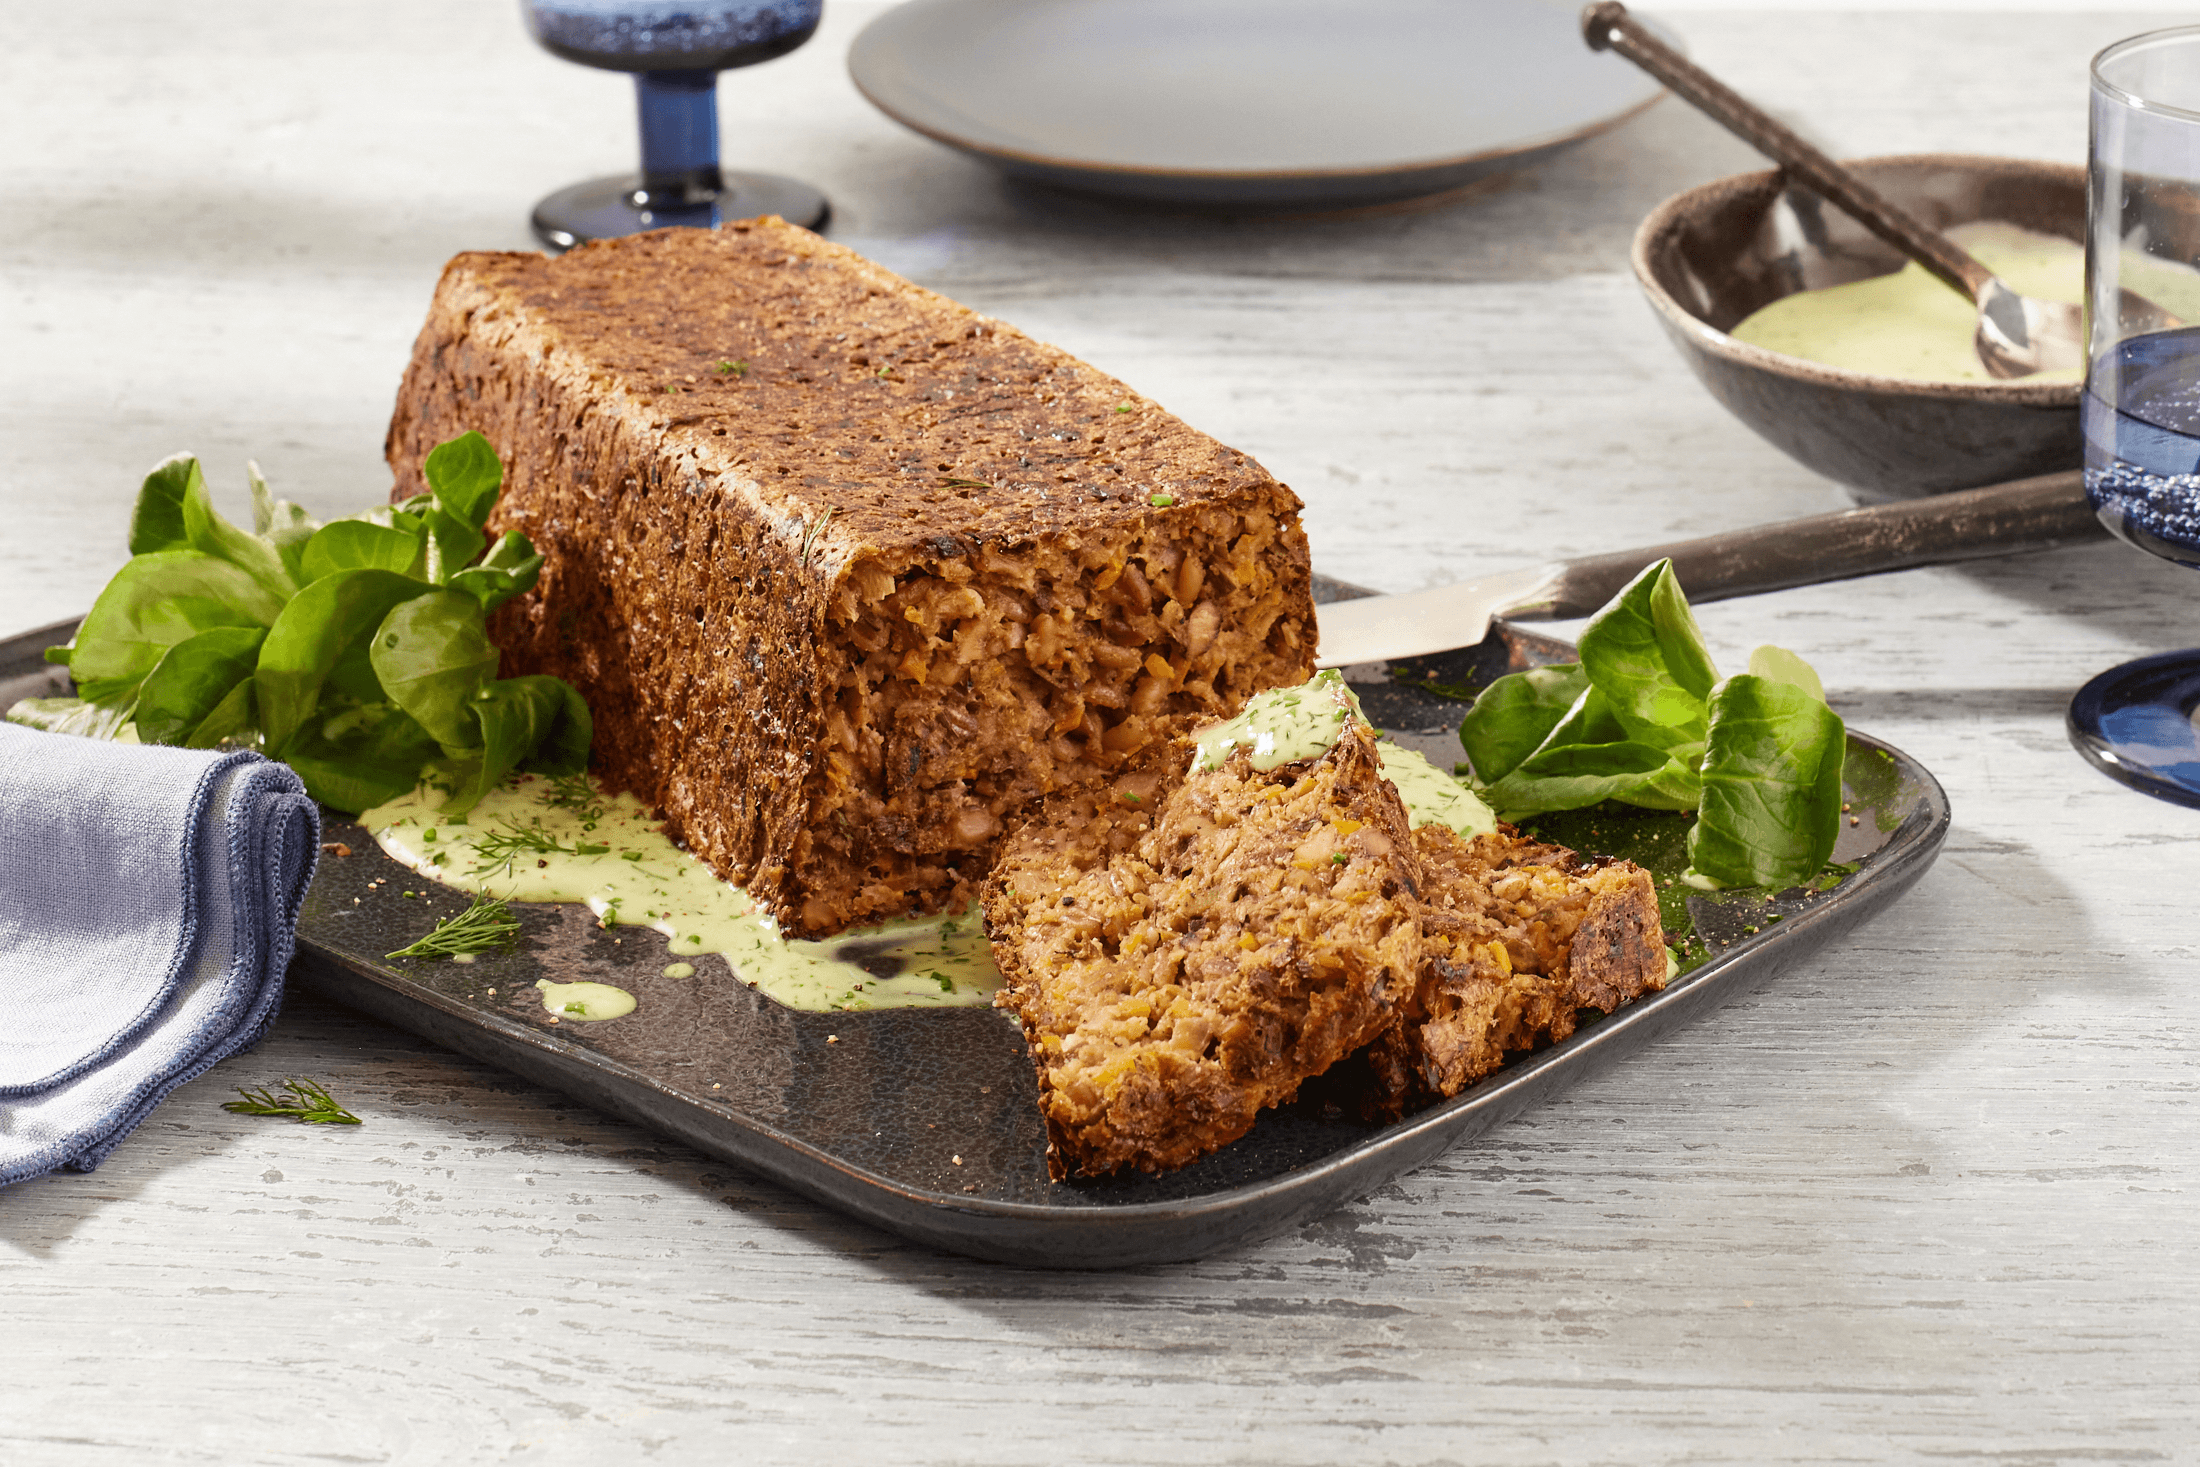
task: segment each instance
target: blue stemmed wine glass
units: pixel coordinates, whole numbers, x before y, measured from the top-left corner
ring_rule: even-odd
[[[726,171],[720,166],[716,92],[717,72],[775,59],[803,45],[817,29],[823,0],[521,0],[532,39],[563,60],[633,74],[637,92],[641,148],[640,172],[579,182],[548,195],[534,209],[530,223],[538,238],[558,251],[592,240],[672,226],[712,227],[724,220],[774,214],[813,229],[822,227],[830,210],[824,195],[805,183],[771,174]]]
[[[2087,492],[2104,524],[2126,542],[2159,557],[2200,570],[2200,263],[2200,27],[2182,27],[2133,37],[2103,50],[2092,62],[2088,250],[2088,369],[2081,403]],[[2102,672],[2076,693],[2067,715],[2070,737],[2082,755],[2112,778],[2160,798],[2200,808],[2200,647],[2145,657]]]

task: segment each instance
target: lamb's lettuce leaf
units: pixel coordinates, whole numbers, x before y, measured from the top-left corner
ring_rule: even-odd
[[[1706,699],[1719,678],[1669,561],[1660,560],[1640,574],[1585,625],[1579,641],[1581,661],[1590,682],[1604,694],[1618,720],[1632,738],[1664,746],[1702,741],[1707,720]]]
[[[171,646],[215,627],[269,627],[281,612],[284,603],[234,564],[189,548],[162,550],[132,557],[102,591],[70,645],[67,665],[80,695],[93,702],[126,702]]]
[[[1815,670],[1799,656],[1786,649],[1767,644],[1754,649],[1749,659],[1748,672],[1752,675],[1790,684],[1802,690],[1822,704],[1826,701],[1823,684]]]
[[[299,586],[285,566],[281,553],[272,542],[237,527],[216,511],[196,459],[188,461],[181,511],[185,535],[193,549],[235,565],[279,601],[295,594]]]
[[[133,556],[189,548],[190,542],[184,526],[182,507],[187,484],[200,472],[196,458],[188,454],[176,454],[156,465],[145,478],[133,508],[127,539],[128,549]]]
[[[377,569],[420,578],[425,566],[426,552],[423,535],[354,518],[333,521],[318,528],[303,545],[301,561],[302,580],[308,584],[345,570]]]
[[[267,635],[267,629],[256,627],[215,627],[171,646],[139,687],[134,717],[143,742],[185,745],[239,685],[251,678],[259,650]]]
[[[303,508],[286,500],[275,498],[257,462],[247,461],[247,474],[254,510],[254,533],[274,547],[286,571],[295,583],[303,585],[308,578],[302,573],[303,547],[320,526]]]
[[[262,748],[293,763],[317,798],[347,812],[382,803],[414,787],[431,764],[461,785],[464,805],[517,768],[562,774],[586,767],[592,728],[586,705],[569,685],[541,675],[498,681],[497,652],[484,630],[486,613],[533,588],[544,561],[524,535],[506,533],[491,545],[486,526],[500,491],[503,471],[486,439],[471,433],[438,447],[423,466],[430,492],[324,525],[272,493],[255,464],[249,470],[254,528],[248,533],[215,511],[197,460],[180,454],[157,465],[142,484],[129,524],[130,559],[110,582],[70,642],[45,654],[70,670],[79,698],[24,700],[8,711],[9,720],[57,732],[205,747],[228,743]]]
[[[1461,740],[1484,798],[1509,821],[1612,801],[1653,809],[1700,811],[1689,846],[1694,874],[1718,885],[1793,885],[1815,876],[1830,855],[1838,827],[1846,738],[1842,722],[1826,705],[1821,681],[1804,660],[1781,647],[1759,647],[1743,675],[1722,682],[1668,561],[1648,567],[1589,621],[1580,638],[1581,661],[1507,675],[1483,691],[1461,725]]]
[[[1815,876],[1830,858],[1839,829],[1842,776],[1846,747],[1844,723],[1822,700],[1795,683],[1745,673],[1722,683],[1711,696],[1711,724],[1702,767],[1702,798],[1698,820],[1688,836],[1691,869],[1724,885],[1796,886]]]
[[[423,476],[430,486],[429,503],[416,509],[427,527],[427,578],[437,584],[446,584],[481,553],[487,542],[484,526],[502,485],[502,467],[490,445],[478,432],[470,432],[434,448],[423,463]]]
[[[500,538],[477,565],[458,572],[449,578],[450,588],[472,594],[480,603],[484,612],[490,612],[534,586],[544,561],[525,535],[511,531]]]
[[[406,711],[453,757],[482,747],[482,729],[472,707],[474,697],[494,679],[500,654],[486,636],[480,602],[461,591],[432,590],[391,610],[373,636],[370,651],[371,666],[390,700]]]
[[[480,729],[480,751],[449,763],[450,788],[444,811],[461,816],[517,769],[559,777],[584,769],[593,728],[586,704],[570,686],[557,679],[536,675],[497,680],[486,685],[468,703]]]
[[[319,703],[324,685],[347,652],[374,635],[394,609],[406,601],[434,593],[428,584],[392,571],[364,568],[341,571],[314,581],[289,601],[261,649],[256,670],[263,733],[270,752],[282,758]],[[354,685],[349,691],[354,698],[371,690]]]
[[[1589,688],[1588,677],[1578,662],[1529,669],[1499,678],[1481,693],[1461,724],[1460,739],[1477,779],[1494,787],[1539,748]]]
[[[503,468],[493,449],[479,432],[469,432],[435,447],[423,461],[423,473],[437,506],[452,517],[478,531],[484,527],[502,486]]]
[[[1485,800],[1509,820],[1552,811],[1581,808],[1611,799],[1655,809],[1691,809],[1699,786],[1694,771],[1668,751],[1646,743],[1624,742],[1563,744],[1534,753],[1508,776],[1483,791]]]
[[[355,813],[392,800],[412,790],[421,780],[424,767],[439,753],[435,739],[393,703],[355,705],[304,730],[285,759],[300,775],[313,797],[330,807]]]
[[[235,684],[182,741],[185,747],[197,749],[215,749],[225,742],[248,743],[257,740],[255,680],[248,676]]]
[[[7,721],[43,731],[104,739],[117,738],[130,723],[128,705],[107,705],[73,697],[23,698],[7,711]]]

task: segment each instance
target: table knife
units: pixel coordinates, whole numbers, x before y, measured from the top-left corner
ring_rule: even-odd
[[[1489,633],[1491,620],[1552,620],[1586,616],[1598,609],[1648,565],[1669,558],[1683,590],[1695,604],[1921,566],[2043,550],[2107,535],[2085,496],[2081,471],[2073,470],[2013,482],[1742,529],[1692,540],[1529,566],[1417,592],[1334,601],[1319,607],[1319,667],[1383,662],[1474,645]]]

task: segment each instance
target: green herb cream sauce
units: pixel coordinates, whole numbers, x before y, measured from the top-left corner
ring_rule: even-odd
[[[592,982],[581,982],[561,984],[539,979],[535,986],[541,992],[544,1009],[554,1016],[593,1022],[619,1018],[633,1011],[637,1001],[631,993],[618,987]]]
[[[1412,825],[1444,824],[1466,839],[1496,831],[1497,819],[1488,805],[1456,778],[1438,769],[1420,753],[1386,742],[1379,745],[1384,774],[1396,788]]]
[[[461,822],[441,816],[442,794],[428,785],[360,816],[384,852],[411,869],[447,885],[512,901],[586,903],[605,927],[650,927],[668,938],[668,957],[679,961],[709,952],[723,955],[741,980],[789,1007],[813,1011],[989,1005],[1002,983],[976,915],[908,920],[819,941],[788,940],[747,895],[670,842],[634,796],[601,794],[591,782],[521,775],[484,798]]]
[[[1235,747],[1246,747],[1252,768],[1267,771],[1288,762],[1320,756],[1333,746],[1350,716],[1366,721],[1359,703],[1339,672],[1327,668],[1302,685],[1255,694],[1238,716],[1198,731],[1195,769],[1218,769]],[[1496,830],[1496,818],[1487,805],[1461,782],[1437,769],[1423,755],[1387,742],[1378,745],[1384,774],[1397,789],[1412,825],[1445,824],[1467,839]]]
[[[1785,296],[1758,310],[1732,329],[1733,338],[1780,354],[1874,375],[1926,381],[1983,382],[1992,380],[1975,349],[1976,309],[1970,301],[1913,262],[1890,274]],[[2021,294],[2075,305],[2084,300],[2084,249],[2075,242],[1988,221],[1956,227],[1947,232]],[[2036,374],[2027,382],[2078,381],[2078,368]]]

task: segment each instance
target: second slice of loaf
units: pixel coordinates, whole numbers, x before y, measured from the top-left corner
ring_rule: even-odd
[[[1172,1169],[1244,1135],[1263,1108],[1290,1099],[1301,1084],[1376,1037],[1413,992],[1424,940],[1413,895],[1419,872],[1402,804],[1383,776],[1373,737],[1355,722],[1326,755],[1257,771],[1241,748],[1216,767],[1051,801],[1009,844],[985,893],[986,926],[1007,985],[1000,1001],[1018,1011],[1037,1073],[1054,1174]]]

